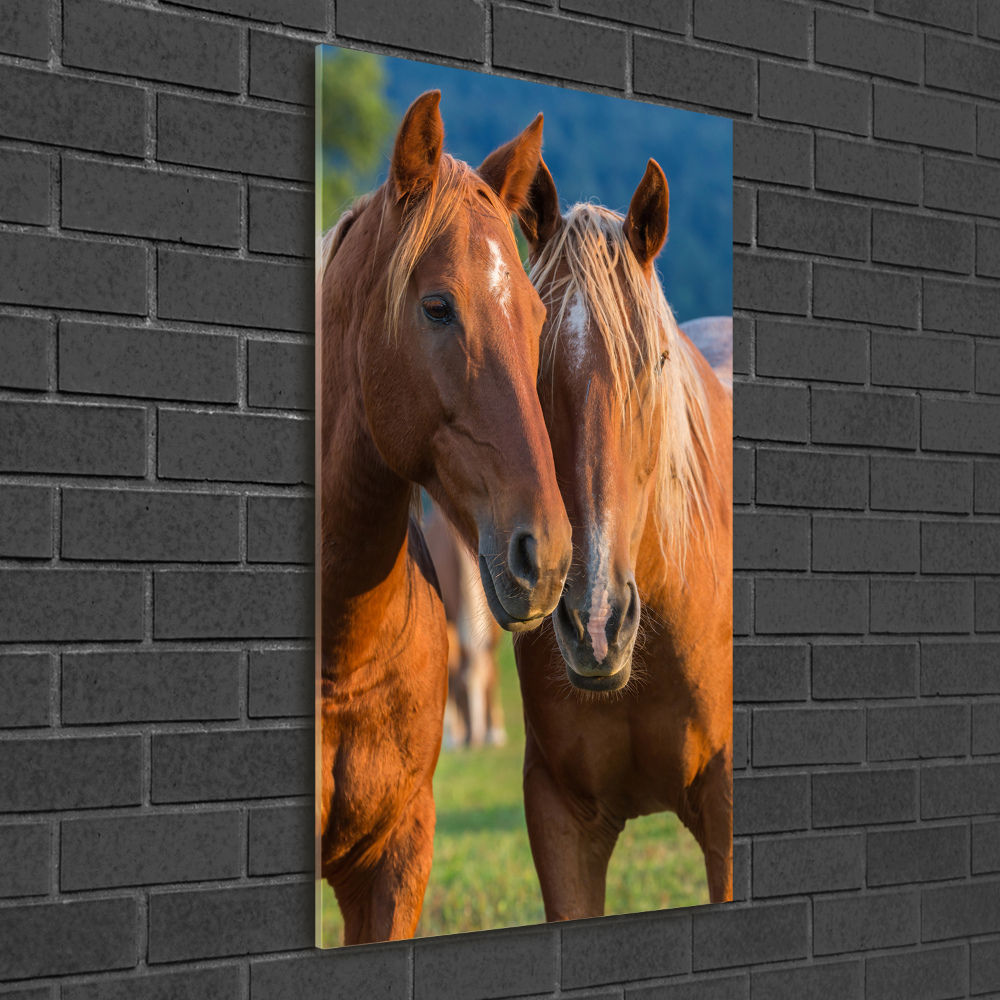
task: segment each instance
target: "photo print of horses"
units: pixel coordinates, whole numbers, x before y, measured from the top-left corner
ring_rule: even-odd
[[[316,246],[317,556],[316,793],[317,945],[329,947],[732,900],[732,125],[725,118],[322,45],[317,51],[317,241]]]

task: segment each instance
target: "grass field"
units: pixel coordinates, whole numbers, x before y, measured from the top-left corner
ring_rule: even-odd
[[[525,826],[521,787],[524,734],[519,688],[509,637],[505,637],[501,658],[502,689],[509,740],[504,748],[442,751],[435,777],[435,798],[437,813],[433,866],[417,935],[428,936],[543,922],[544,914]],[[707,903],[708,895],[701,852],[693,838],[672,814],[661,814],[629,822],[618,843],[609,868],[606,913],[615,914]],[[324,882],[323,936],[326,946],[342,943],[342,923],[333,892]]]

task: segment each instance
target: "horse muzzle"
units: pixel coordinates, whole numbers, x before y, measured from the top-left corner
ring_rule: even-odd
[[[519,527],[510,534],[504,561],[491,564],[491,559],[480,550],[479,559],[480,573],[487,602],[491,612],[501,627],[512,632],[527,631],[536,628],[555,607],[558,601],[569,565],[570,554],[568,549],[561,560],[552,561],[547,558],[548,554],[529,530]]]
[[[631,674],[632,653],[638,630],[641,606],[634,579],[631,575],[617,594],[610,593],[607,587],[594,586],[585,608],[580,608],[567,591],[562,597],[553,616],[554,631],[565,662],[569,680],[578,689],[594,692],[611,692],[619,690],[627,684]]]

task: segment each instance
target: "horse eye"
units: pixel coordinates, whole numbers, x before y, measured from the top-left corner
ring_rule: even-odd
[[[447,301],[440,297],[432,296],[422,300],[422,307],[425,314],[428,318],[437,323],[445,323],[451,320],[453,316],[451,306]]]
[[[660,356],[660,369],[661,371],[664,367],[669,355],[668,351],[663,351]]]

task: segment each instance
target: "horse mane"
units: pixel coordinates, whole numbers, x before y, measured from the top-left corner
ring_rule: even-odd
[[[636,356],[655,373],[663,350],[667,351],[667,360],[655,379],[655,413],[661,424],[654,499],[654,509],[663,555],[683,568],[694,520],[710,531],[707,463],[712,453],[712,436],[705,385],[695,366],[691,349],[681,334],[656,273],[648,278],[633,254],[624,235],[623,216],[598,205],[580,202],[569,210],[560,233],[543,248],[529,275],[548,309],[550,321],[542,343],[539,378],[552,375],[559,336],[568,312],[579,302],[585,305],[611,361],[615,392],[624,417],[635,404]],[[560,263],[565,264],[565,274],[557,274]]]
[[[373,198],[374,192],[358,196],[342,214],[334,226],[316,238],[315,258],[316,278],[317,282],[322,282],[325,272],[340,246],[349,229]]]
[[[398,334],[408,284],[417,263],[433,242],[445,233],[461,207],[488,205],[502,223],[509,237],[515,256],[519,256],[508,210],[488,184],[479,177],[469,164],[442,153],[438,174],[434,182],[404,204],[402,226],[386,270],[385,327],[394,339]],[[377,255],[386,210],[390,203],[387,183],[377,190],[361,196],[344,213],[332,228],[317,238],[316,257],[317,280],[322,282],[325,273],[353,223],[375,200],[378,193],[386,191],[381,200],[381,215],[375,247],[371,251],[372,261]]]

